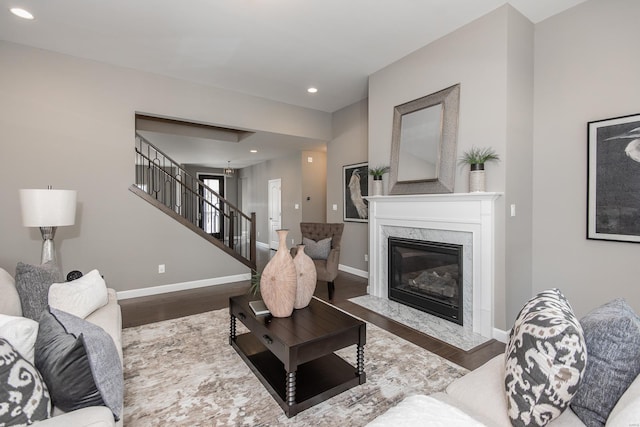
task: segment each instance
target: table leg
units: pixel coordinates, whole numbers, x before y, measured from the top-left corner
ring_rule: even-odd
[[[289,372],[287,374],[286,393],[286,397],[287,403],[290,407],[295,404],[296,392],[296,372],[295,371]]]
[[[236,318],[235,316],[231,314],[230,317],[230,327],[229,344],[231,344],[236,338]]]
[[[357,347],[357,373],[360,377],[364,372],[364,346],[358,344]]]

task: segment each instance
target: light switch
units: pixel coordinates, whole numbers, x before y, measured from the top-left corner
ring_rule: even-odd
[[[510,207],[510,213],[511,217],[515,217],[516,215],[516,206],[515,204],[511,204]]]
[[[332,207],[333,211],[337,211],[337,204],[333,204]]]
[[[299,204],[295,203],[297,204],[294,204],[294,209],[297,209],[295,210],[299,209]]]
[[[308,163],[312,163],[313,161],[313,157],[308,157],[307,160]]]

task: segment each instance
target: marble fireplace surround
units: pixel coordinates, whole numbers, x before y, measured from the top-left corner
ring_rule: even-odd
[[[494,323],[493,290],[495,263],[494,235],[495,231],[495,200],[503,194],[479,192],[471,193],[378,196],[368,197],[369,205],[369,259],[370,265],[368,293],[373,296],[388,300],[388,240],[389,236],[463,245],[463,292],[464,296],[463,315],[464,329],[487,338],[493,338]]]

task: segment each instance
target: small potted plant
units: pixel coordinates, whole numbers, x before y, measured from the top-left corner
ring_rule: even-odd
[[[459,160],[461,164],[467,164],[470,166],[469,183],[469,191],[474,192],[485,191],[485,179],[484,164],[490,161],[500,161],[499,156],[493,148],[488,147],[484,148],[480,148],[473,146],[471,149],[463,153]]]
[[[372,190],[373,196],[378,196],[382,195],[383,191],[382,184],[382,179],[383,175],[389,171],[389,166],[377,166],[377,167],[369,169],[369,173],[373,178],[373,185]]]

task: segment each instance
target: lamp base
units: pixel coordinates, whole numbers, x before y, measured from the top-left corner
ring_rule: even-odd
[[[54,238],[56,227],[40,227],[41,234],[43,239],[43,243],[41,257],[41,264],[45,264],[47,262],[56,262],[55,249],[53,238]]]

